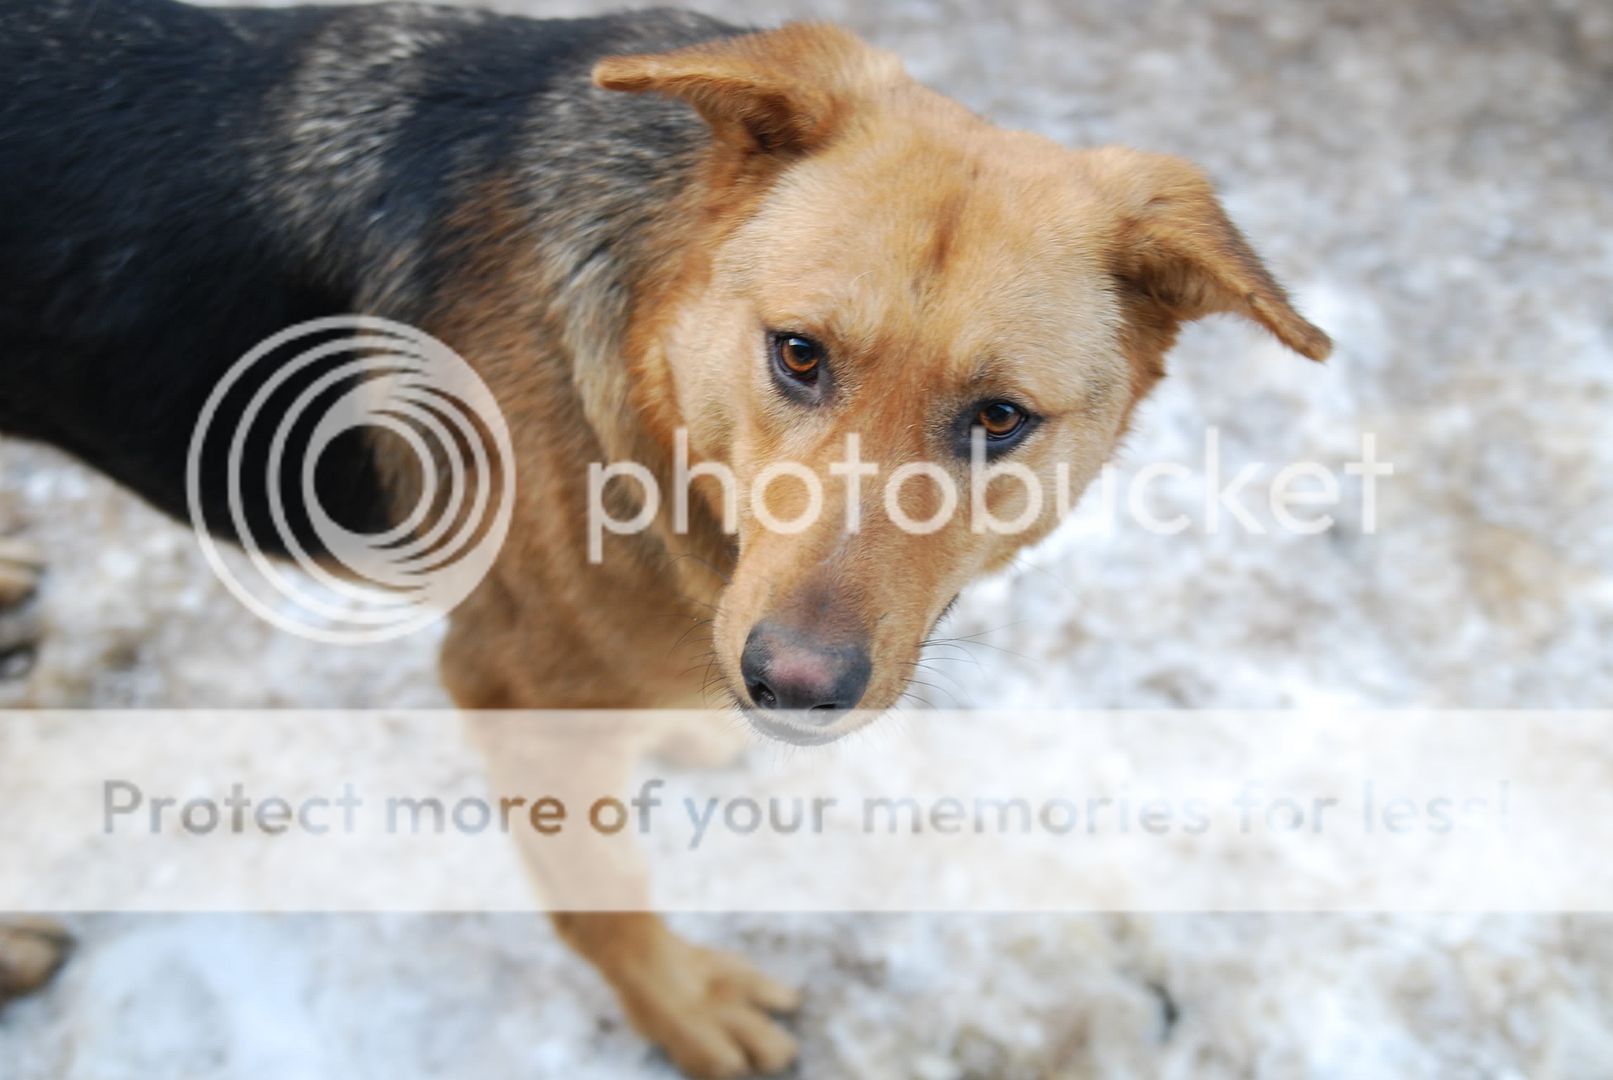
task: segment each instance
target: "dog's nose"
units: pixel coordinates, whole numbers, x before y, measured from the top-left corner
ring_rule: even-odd
[[[831,715],[854,708],[864,695],[871,673],[871,661],[863,644],[824,642],[799,629],[763,622],[749,633],[741,658],[741,673],[751,701],[761,709],[818,710]],[[824,723],[830,722],[832,715],[824,716]]]

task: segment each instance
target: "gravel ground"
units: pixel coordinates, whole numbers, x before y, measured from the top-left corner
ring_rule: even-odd
[[[1006,575],[967,593],[952,624],[973,655],[967,662],[936,658],[959,702],[992,706],[1590,708],[1613,705],[1613,258],[1613,8],[1602,2],[1051,3],[825,2],[812,6],[707,4],[712,13],[763,22],[791,16],[838,20],[904,56],[915,75],[1004,124],[1033,129],[1073,145],[1115,141],[1192,156],[1220,181],[1231,213],[1339,349],[1325,370],[1294,360],[1253,330],[1226,321],[1195,326],[1173,356],[1173,376],[1141,414],[1121,477],[1156,459],[1196,461],[1207,421],[1218,426],[1227,473],[1249,463],[1311,459],[1339,471],[1369,430],[1393,466],[1370,537],[1352,510],[1321,536],[1091,529],[1093,508]],[[805,988],[803,1077],[1369,1076],[1606,1076],[1613,1058],[1613,934],[1604,920],[1562,916],[686,916],[690,934],[741,949]],[[0,1018],[0,1074],[10,1076],[657,1076],[667,1070],[619,1025],[603,988],[531,919],[517,916],[106,917],[80,918],[81,953],[55,987]],[[336,650],[275,633],[236,605],[207,572],[189,534],[51,451],[0,441],[0,534],[22,533],[50,553],[40,605],[46,636],[32,671],[0,683],[0,705],[64,707],[440,705],[429,634],[379,650]],[[1153,489],[1155,512],[1199,514],[1198,475]],[[503,3],[530,14],[582,14],[586,6]]]

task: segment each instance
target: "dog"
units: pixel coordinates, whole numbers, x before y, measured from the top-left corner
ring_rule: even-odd
[[[1329,339],[1301,316],[1227,217],[1202,171],[1174,157],[1115,147],[1070,150],[1033,134],[1003,130],[909,78],[897,58],[830,24],[753,31],[670,9],[553,22],[423,6],[198,9],[170,0],[9,0],[0,18],[0,370],[0,432],[58,445],[173,515],[186,517],[185,454],[199,411],[233,361],[289,324],[347,312],[382,317],[425,329],[469,361],[509,420],[517,474],[511,532],[486,577],[452,613],[441,656],[442,682],[464,710],[660,708],[702,704],[702,682],[669,652],[667,627],[639,615],[651,606],[680,612],[709,636],[716,683],[763,734],[805,744],[828,740],[871,720],[904,692],[923,641],[963,586],[1042,537],[1114,451],[1185,322],[1221,312],[1253,320],[1302,357],[1324,359]],[[736,959],[681,940],[652,912],[556,913],[558,933],[608,979],[633,1025],[693,1077],[783,1069],[796,1046],[775,1018],[797,995]],[[602,559],[588,557],[589,462],[630,461],[670,483],[676,446],[752,489],[781,461],[822,479],[830,510],[797,530],[766,527],[804,511],[804,485],[771,484],[760,505],[701,482],[682,524],[663,505],[642,531],[604,536]],[[419,480],[386,440],[360,434],[334,441],[320,460],[315,495],[348,527],[391,526]],[[868,461],[959,477],[974,458],[1015,465],[1058,499],[1033,500],[1029,484],[988,486],[985,512],[1024,526],[999,533],[944,514],[940,483],[904,483],[891,506],[858,493],[831,467],[851,433]],[[36,925],[0,932],[0,965],[15,992],[47,978],[62,940]],[[530,787],[555,768],[505,724],[481,727],[495,776]],[[316,542],[291,465],[245,491],[248,515],[264,520],[269,495],[284,496],[294,538]],[[201,518],[227,537],[222,474],[202,477]],[[645,502],[619,485],[609,497],[624,515]],[[935,528],[896,528],[896,509]]]

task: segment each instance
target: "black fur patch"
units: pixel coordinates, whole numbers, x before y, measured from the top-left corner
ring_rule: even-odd
[[[464,238],[448,235],[444,223],[482,177],[531,172],[533,228],[541,232],[573,191],[613,189],[620,199],[600,201],[599,220],[568,225],[607,246],[639,224],[628,210],[660,173],[687,159],[704,132],[682,106],[604,95],[587,82],[591,63],[607,53],[666,49],[735,32],[734,28],[682,12],[650,11],[596,19],[540,21],[410,5],[347,8],[201,9],[166,0],[5,0],[0,6],[0,289],[0,431],[56,443],[172,514],[184,516],[186,451],[202,405],[237,358],[290,324],[326,315],[364,312],[415,322],[440,307],[443,292],[454,289]],[[342,439],[322,456],[316,482],[320,503],[346,527],[374,532],[388,524],[387,498],[365,438]],[[297,437],[276,477],[265,477],[268,438],[249,440],[243,496],[253,534],[266,540],[268,495],[277,487],[299,540],[310,547]],[[221,530],[225,455],[208,448],[202,486],[208,524]],[[273,430],[275,412],[321,372],[316,366],[274,398],[263,429]],[[253,383],[229,399],[214,429],[228,432]]]

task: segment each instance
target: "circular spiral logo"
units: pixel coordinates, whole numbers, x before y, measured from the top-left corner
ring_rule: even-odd
[[[202,551],[219,579],[254,613],[283,630],[329,644],[364,644],[396,639],[440,619],[485,578],[507,535],[513,508],[514,456],[507,426],[490,390],[464,360],[438,339],[406,324],[368,316],[339,316],[298,323],[260,343],[233,365],[211,392],[192,434],[187,459],[187,508]],[[385,505],[385,523],[370,531],[352,527],[353,504],[380,506],[407,490],[413,507]],[[244,552],[252,573],[237,572],[215,536],[230,536]],[[348,502],[324,506],[333,491]],[[331,472],[349,480],[332,484]]]

